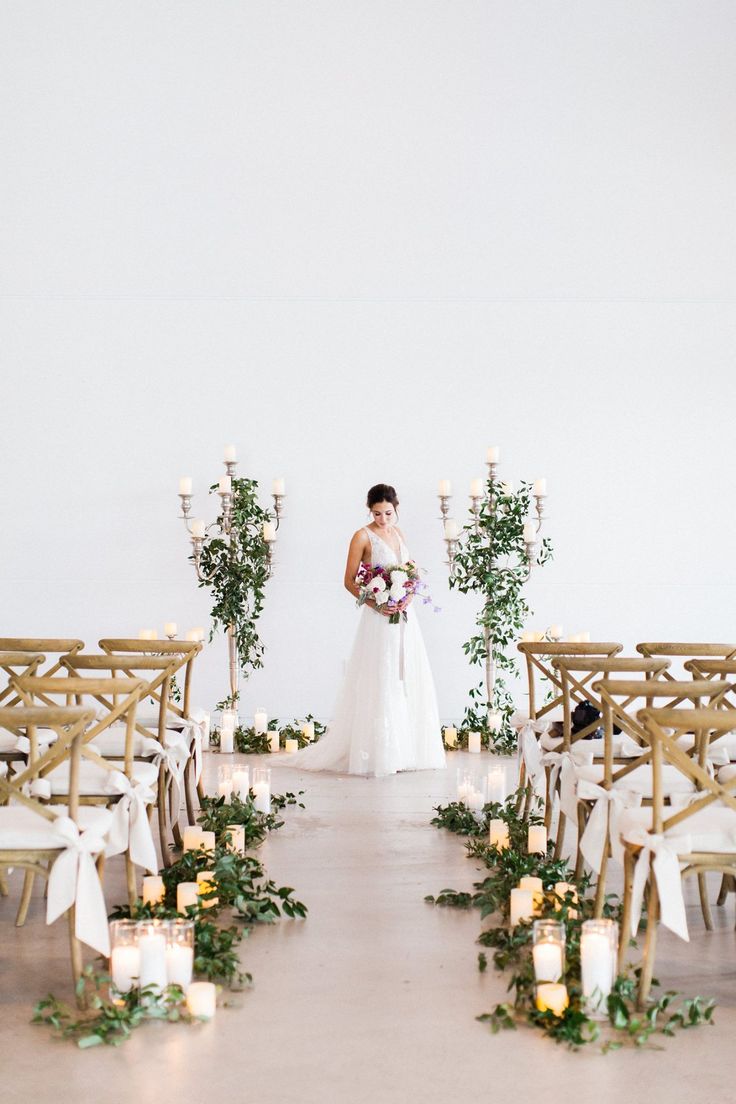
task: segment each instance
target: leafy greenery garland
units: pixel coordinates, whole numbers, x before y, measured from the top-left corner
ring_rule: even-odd
[[[206,830],[216,832],[215,852],[185,851],[177,862],[160,872],[164,882],[164,900],[159,904],[118,905],[111,914],[111,919],[181,919],[176,907],[177,884],[196,880],[199,871],[213,871],[210,891],[185,911],[194,922],[194,971],[199,977],[237,987],[252,981],[251,975],[241,970],[237,948],[253,923],[273,923],[282,916],[306,918],[308,907],[294,897],[292,887],[279,886],[267,877],[263,864],[254,856],[231,850],[227,825],[243,825],[246,850],[260,844],[269,832],[284,826],[276,813],[288,806],[304,806],[293,793],[272,795],[272,805],[276,811],[266,815],[255,810],[252,792],[245,801],[235,795],[228,804],[224,798],[204,798],[198,822]],[[169,986],[161,993],[149,987],[113,997],[110,976],[88,966],[78,984],[77,995],[86,994],[88,1011],[82,1015],[50,994],[35,1006],[32,1023],[50,1026],[58,1036],[75,1040],[81,1049],[103,1044],[118,1045],[127,1039],[133,1029],[150,1019],[193,1022],[184,1007],[185,993],[177,986]],[[246,926],[216,924],[225,909],[244,922]]]
[[[602,1024],[586,1014],[580,978],[580,940],[582,921],[592,917],[593,901],[585,896],[590,884],[587,876],[576,882],[565,860],[527,852],[528,823],[542,823],[542,818],[533,812],[526,821],[516,811],[526,794],[521,790],[502,804],[490,802],[478,816],[460,801],[436,807],[432,824],[467,837],[467,855],[481,862],[491,872],[468,893],[445,888],[437,895],[424,898],[430,903],[463,909],[478,908],[482,918],[497,915],[501,924],[483,929],[477,942],[493,951],[493,962],[498,970],[512,970],[508,987],[514,994],[513,1001],[499,1003],[489,1012],[476,1017],[481,1022],[488,1023],[494,1033],[525,1022],[539,1029],[546,1035],[575,1049],[600,1040]],[[607,1001],[608,1037],[602,1045],[605,1052],[618,1049],[627,1042],[641,1048],[657,1033],[671,1037],[677,1030],[712,1023],[716,1002],[697,996],[674,1004],[677,994],[671,990],[652,1000],[645,1011],[638,1011],[636,1004],[639,971],[627,966],[616,980]],[[565,980],[570,1003],[561,1015],[537,1009],[535,998],[536,986],[532,955],[532,924],[525,921],[511,928],[509,924],[510,892],[526,874],[542,878],[544,898],[535,911],[535,919],[555,919],[565,922]],[[490,819],[503,819],[509,828],[509,849],[499,849],[486,843]],[[620,921],[621,907],[615,897],[607,896],[603,916]],[[556,882],[575,884],[577,890],[562,897],[553,892]],[[480,951],[477,966],[482,973],[487,967],[487,955]]]
[[[508,491],[502,482],[488,480],[486,497],[480,506],[476,526],[474,518],[463,530],[456,554],[449,585],[463,593],[473,592],[482,595],[482,605],[476,619],[477,631],[462,647],[472,665],[483,665],[489,654],[495,666],[495,677],[492,698],[489,702],[484,679],[469,691],[470,701],[462,720],[462,731],[480,731],[482,745],[504,754],[513,751],[516,745],[516,736],[510,722],[515,707],[506,679],[518,674],[517,662],[510,651],[531,612],[522,592],[528,576],[526,550],[523,535],[524,524],[530,512],[532,486],[524,481],[517,492]],[[553,555],[549,539],[543,538],[535,563],[543,566]],[[502,726],[496,731],[489,730],[488,710],[502,714]]]
[[[233,477],[232,482],[231,536],[204,536],[200,563],[202,575],[199,586],[210,590],[213,596],[211,641],[218,626],[226,630],[232,625],[241,672],[247,678],[250,670],[262,667],[265,648],[258,634],[257,623],[263,610],[265,586],[269,576],[268,545],[263,538],[263,524],[272,520],[272,514],[260,506],[258,499],[258,484],[255,480]],[[231,694],[220,705],[234,705]],[[215,492],[219,485],[213,484],[209,491]]]
[[[296,719],[281,726],[277,718],[268,721],[268,731],[279,730],[279,747],[284,748],[287,739],[296,739],[300,749],[306,747],[310,742],[317,742],[326,731],[326,725],[316,720],[310,712],[302,721]],[[234,746],[236,751],[245,754],[266,754],[270,752],[270,744],[268,733],[256,733],[254,727],[238,726],[234,732]],[[301,725],[306,722],[313,722],[315,734],[313,741],[303,735]],[[211,746],[220,747],[220,734],[219,729],[214,729],[210,735]]]

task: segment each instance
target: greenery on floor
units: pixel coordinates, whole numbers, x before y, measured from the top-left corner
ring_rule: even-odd
[[[446,889],[425,899],[434,905],[479,910],[481,918],[496,917],[497,924],[483,928],[477,942],[491,950],[494,967],[509,974],[508,990],[513,997],[476,1018],[489,1025],[493,1033],[526,1023],[574,1049],[599,1041],[606,1052],[628,1044],[641,1047],[652,1042],[653,1035],[672,1036],[679,1030],[712,1023],[715,1003],[699,996],[677,1001],[678,994],[667,990],[641,1011],[636,1006],[638,971],[628,966],[616,979],[607,1001],[607,1022],[591,1018],[586,1011],[581,982],[580,941],[582,922],[593,916],[593,901],[587,894],[590,888],[588,876],[576,881],[566,861],[552,857],[550,845],[546,854],[528,854],[527,835],[529,823],[543,823],[536,812],[525,818],[516,811],[526,805],[527,792],[519,791],[502,804],[491,803],[475,814],[460,801],[436,807],[432,824],[466,837],[466,853],[489,871],[485,879],[474,884],[471,892]],[[510,927],[509,904],[511,891],[526,874],[541,878],[545,890],[535,909],[534,919],[553,919],[565,922],[565,970],[561,980],[566,984],[569,1002],[561,1013],[538,1009],[532,951],[532,922],[527,920]],[[504,849],[488,844],[490,819],[503,819],[509,829],[509,847]],[[611,894],[605,902],[603,916],[620,921],[620,902]],[[560,882],[574,885],[575,889],[558,896],[553,887]],[[488,958],[484,950],[477,957],[480,972],[487,968]]]
[[[296,719],[281,725],[277,718],[269,719],[268,726],[269,731],[279,731],[279,749],[285,749],[287,738],[296,740],[300,750],[312,742],[317,742],[326,730],[326,726],[309,714],[301,721]],[[268,732],[256,732],[254,727],[237,726],[234,733],[234,746],[236,751],[245,754],[270,754],[270,743]],[[314,723],[314,737],[312,741],[303,734],[302,727],[304,723]],[[210,744],[218,748],[220,744],[220,729],[214,729],[210,736]]]
[[[252,791],[246,800],[204,797],[198,823],[207,831],[216,832],[215,851],[187,851],[169,867],[160,871],[164,884],[164,896],[160,905],[145,904],[139,899],[131,910],[129,904],[115,906],[110,919],[177,919],[177,886],[182,882],[196,882],[199,872],[212,872],[196,905],[187,906],[185,914],[194,921],[194,975],[233,988],[252,982],[252,976],[241,969],[238,947],[255,923],[273,923],[282,917],[306,918],[307,906],[296,898],[292,887],[278,885],[268,877],[262,862],[247,850],[258,846],[270,831],[278,830],[284,823],[275,812],[266,815],[255,810]],[[178,986],[168,986],[164,992],[134,989],[125,994],[110,993],[110,976],[89,967],[80,980],[77,994],[85,997],[88,1011],[80,1013],[50,995],[36,1005],[32,1022],[49,1026],[59,1037],[73,1039],[82,1049],[101,1044],[118,1045],[127,1039],[133,1029],[150,1019],[193,1022],[185,1007],[185,995]],[[277,811],[296,805],[302,808],[301,793],[273,794],[272,805]],[[233,849],[229,826],[243,826],[245,842],[244,853]]]

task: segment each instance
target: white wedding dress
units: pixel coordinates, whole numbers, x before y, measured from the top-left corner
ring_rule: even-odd
[[[387,617],[367,605],[362,608],[355,640],[343,683],[327,733],[318,742],[292,756],[292,764],[305,770],[325,770],[378,777],[401,771],[444,768],[445,760],[433,677],[414,607],[407,607],[407,620],[392,625]],[[370,539],[372,564],[388,566],[407,561],[408,554],[403,542],[400,547],[401,558],[376,534],[366,529]]]

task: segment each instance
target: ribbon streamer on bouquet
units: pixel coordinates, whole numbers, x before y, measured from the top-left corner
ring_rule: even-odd
[[[631,935],[635,937],[640,919],[645,887],[651,871],[655,877],[660,903],[661,923],[684,940],[689,941],[678,852],[678,847],[684,854],[691,850],[690,837],[685,835],[671,838],[658,834],[649,833],[644,829],[633,829],[626,834],[626,841],[641,847],[634,871],[632,890]]]
[[[580,840],[580,850],[586,861],[596,874],[600,874],[605,849],[609,840],[613,859],[619,864],[623,864],[623,846],[620,839],[619,824],[622,811],[627,808],[637,807],[641,805],[642,795],[634,791],[615,787],[608,790],[602,786],[585,779],[579,779],[577,789],[578,800],[595,802],[589,816],[587,824]]]
[[[91,828],[81,833],[72,819],[61,815],[53,823],[52,830],[63,849],[53,863],[48,880],[47,923],[51,923],[75,904],[75,933],[78,939],[103,955],[109,955],[110,949],[107,911],[102,888],[95,864],[95,857],[105,849],[105,839],[103,834]]]
[[[144,782],[134,783],[121,771],[111,772],[107,787],[108,792],[121,795],[113,810],[112,820],[107,839],[105,854],[109,857],[129,851],[131,861],[136,865],[148,871],[155,871],[157,867],[157,858],[146,807],[155,799],[155,792]]]
[[[405,680],[405,628],[406,622],[403,616],[400,615],[399,628],[399,680],[403,683]]]

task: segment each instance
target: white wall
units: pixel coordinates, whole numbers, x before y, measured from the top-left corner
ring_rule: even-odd
[[[443,614],[423,618],[445,717],[460,712],[470,680],[459,646],[471,630],[473,602],[446,592],[435,494],[438,477],[450,477],[463,494],[491,442],[503,446],[505,477],[547,475],[555,560],[530,586],[537,628],[556,620],[605,638],[734,638],[734,386],[736,8],[729,2],[385,0],[174,2],[5,1],[0,5],[1,333],[3,369],[1,626],[7,634],[78,634],[89,641],[175,618],[184,628],[204,621],[209,606],[193,582],[175,496],[178,475],[193,474],[198,492],[218,475],[222,444],[237,443],[248,475],[288,478],[288,509],[263,626],[269,664],[247,686],[243,711],[262,703],[281,716],[329,711],[355,621],[340,580],[348,537],[364,520],[364,490],[379,479],[396,483],[413,552],[428,568]],[[221,644],[200,665],[199,697],[210,705],[226,688]]]

